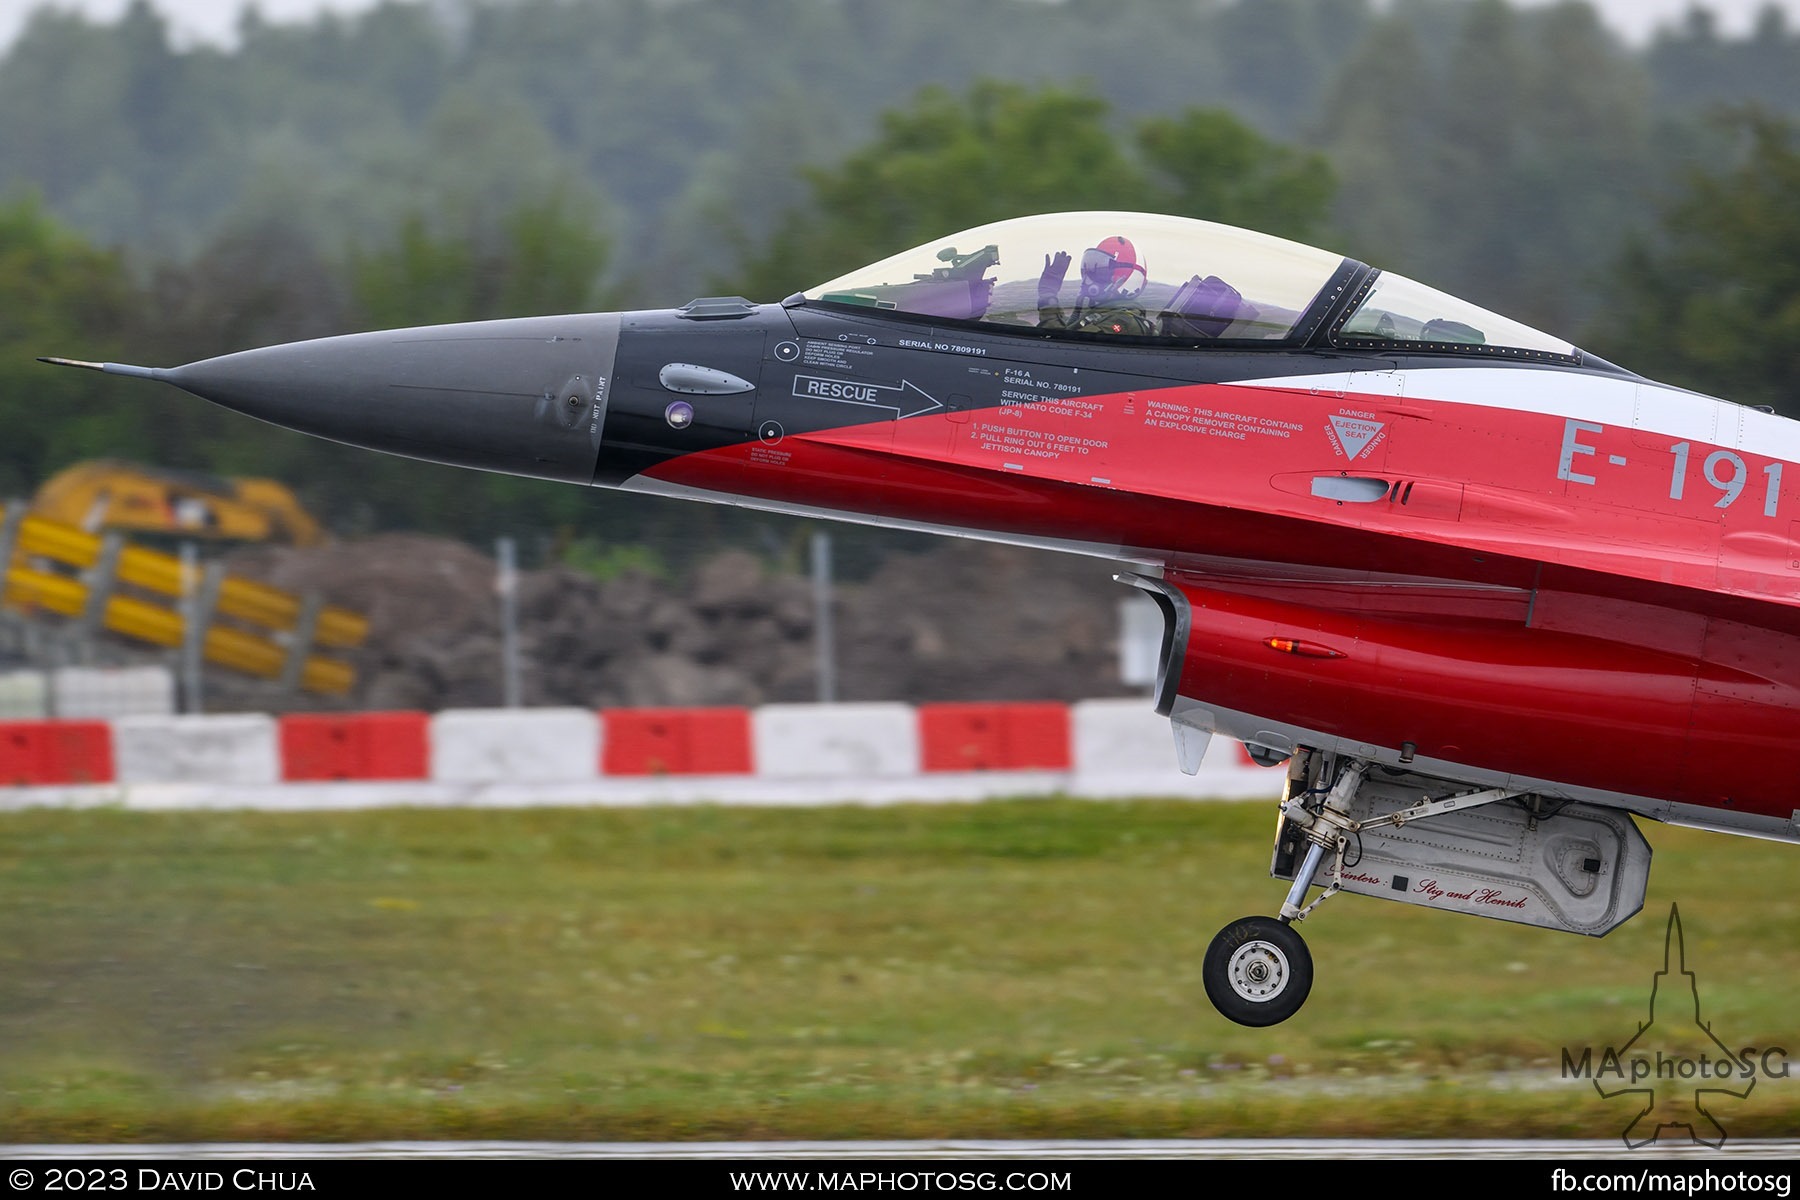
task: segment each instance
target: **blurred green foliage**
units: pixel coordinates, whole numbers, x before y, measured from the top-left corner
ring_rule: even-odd
[[[109,358],[119,345],[118,330],[129,322],[136,296],[119,254],[97,249],[53,220],[36,199],[28,198],[0,206],[0,430],[0,496],[23,494],[35,486],[45,463],[83,457],[121,437],[129,438],[142,424],[130,409],[92,403],[90,386],[80,375],[49,371],[34,359],[52,346],[79,347],[97,359]]]
[[[466,219],[445,233],[434,233],[422,213],[408,215],[393,241],[372,251],[352,253],[349,266],[358,316],[370,327],[384,328],[560,313],[603,307],[598,286],[606,264],[608,243],[592,221],[571,210],[572,201],[564,193],[557,193],[503,212],[489,229],[479,219]]]
[[[1720,122],[1720,137],[1741,149],[1736,166],[1719,173],[1694,173],[1654,231],[1634,238],[1613,284],[1614,302],[1597,348],[1618,355],[1658,379],[1747,403],[1771,406],[1789,416],[1800,416],[1800,143],[1800,128],[1765,114],[1744,111]]]
[[[588,536],[575,539],[563,548],[558,557],[564,565],[602,582],[610,582],[630,572],[653,578],[663,578],[669,574],[667,566],[653,547],[640,544],[623,544]]]
[[[1323,157],[1272,143],[1223,110],[1189,110],[1178,117],[1145,119],[1124,135],[1115,132],[1107,103],[1091,93],[988,81],[961,95],[929,87],[911,107],[886,113],[877,139],[831,168],[809,170],[810,201],[792,209],[763,252],[744,267],[739,278],[748,294],[775,297],[805,289],[885,255],[971,225],[1038,212],[1117,209],[1162,212],[1249,226],[1299,239],[1321,227],[1332,187]]]
[[[1600,281],[1610,269],[1624,230],[1653,220],[1656,183],[1673,166],[1658,137],[1681,144],[1652,114],[1645,66],[1610,39],[1587,6],[1566,4],[1533,13],[1515,10],[1497,0],[1475,0],[1432,51],[1433,22],[1419,19],[1420,5],[1398,6],[1354,50],[1325,107],[1318,130],[1342,181],[1334,216],[1345,252],[1570,337],[1596,312]]]

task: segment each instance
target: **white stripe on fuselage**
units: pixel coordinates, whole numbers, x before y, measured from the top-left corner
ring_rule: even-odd
[[[1692,440],[1720,446],[1746,448],[1765,456],[1800,463],[1800,422],[1652,381],[1521,366],[1512,368],[1420,368],[1329,373],[1237,381],[1232,386],[1279,388],[1316,392],[1368,393],[1381,400],[1395,396],[1393,386],[1372,387],[1378,377],[1399,377],[1399,393],[1408,400],[1447,403],[1534,413],[1642,430],[1680,440]]]

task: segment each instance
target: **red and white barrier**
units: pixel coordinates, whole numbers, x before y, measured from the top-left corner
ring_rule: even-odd
[[[136,716],[120,718],[110,722],[119,783],[127,784],[181,782],[223,785],[261,786],[277,783],[281,778],[281,757],[275,718],[262,714],[224,714],[196,716]]]
[[[1075,704],[1027,703],[776,705],[755,708],[581,710],[566,708],[284,715],[134,716],[105,721],[0,721],[0,809],[35,804],[121,803],[141,807],[360,807],[383,804],[881,803],[1059,792],[1092,797],[1167,795],[1201,798],[1273,798],[1281,789],[1281,773],[1254,766],[1236,741],[1215,738],[1197,777],[1183,776],[1176,763],[1170,726],[1144,700],[1097,700]]]
[[[430,779],[449,784],[549,783],[594,777],[600,766],[601,724],[592,711],[576,708],[547,708],[539,709],[475,709],[442,711],[430,719]]]
[[[282,779],[289,782],[369,780],[424,780],[429,774],[428,714],[420,712],[382,712],[353,714],[290,714],[279,718]]]
[[[106,722],[83,720],[34,720],[0,723],[0,784],[18,787],[45,785],[109,783],[116,778],[110,726]]]
[[[917,711],[921,747],[920,768],[928,772],[1039,770],[1064,771],[1072,768],[1069,707],[1058,703],[940,703],[921,705]]]
[[[600,715],[605,734],[599,773],[609,776],[643,777],[648,776],[745,775],[754,773],[750,710],[742,708],[650,709],[609,709]]]
[[[837,779],[886,780],[916,776],[920,769],[918,724],[912,706],[894,703],[856,703],[828,705],[788,704],[761,707],[753,713],[753,733],[759,774],[796,780]]]

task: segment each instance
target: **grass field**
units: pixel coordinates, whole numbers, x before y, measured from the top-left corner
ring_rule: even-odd
[[[1646,825],[1656,856],[1646,912],[1600,941],[1341,895],[1304,924],[1319,976],[1302,1014],[1273,1030],[1246,1030],[1215,1016],[1203,997],[1199,965],[1207,940],[1231,917],[1276,909],[1285,886],[1266,877],[1272,805],[1024,799],[973,805],[765,810],[710,808],[474,810],[404,809],[332,814],[21,811],[0,818],[0,1142],[441,1138],[629,1140],[1067,1136],[1619,1136],[1638,1106],[1559,1075],[1562,1050],[1624,1045],[1646,1017],[1671,902],[1679,903],[1704,1018],[1728,1046],[1800,1047],[1800,848]],[[1763,1079],[1748,1096],[1710,1105],[1734,1138],[1800,1132],[1800,1082]],[[1684,992],[1658,1018],[1681,1024]]]

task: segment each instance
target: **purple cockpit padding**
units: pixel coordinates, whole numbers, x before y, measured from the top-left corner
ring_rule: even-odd
[[[1193,329],[1210,337],[1219,337],[1234,321],[1254,318],[1258,312],[1256,306],[1244,301],[1239,292],[1216,276],[1210,275],[1202,279],[1197,276],[1190,278],[1171,299],[1166,312],[1181,318]]]
[[[919,315],[960,320],[978,319],[985,314],[990,301],[993,284],[991,280],[971,280],[961,279],[937,280],[927,279],[906,285],[896,299],[902,311]]]

